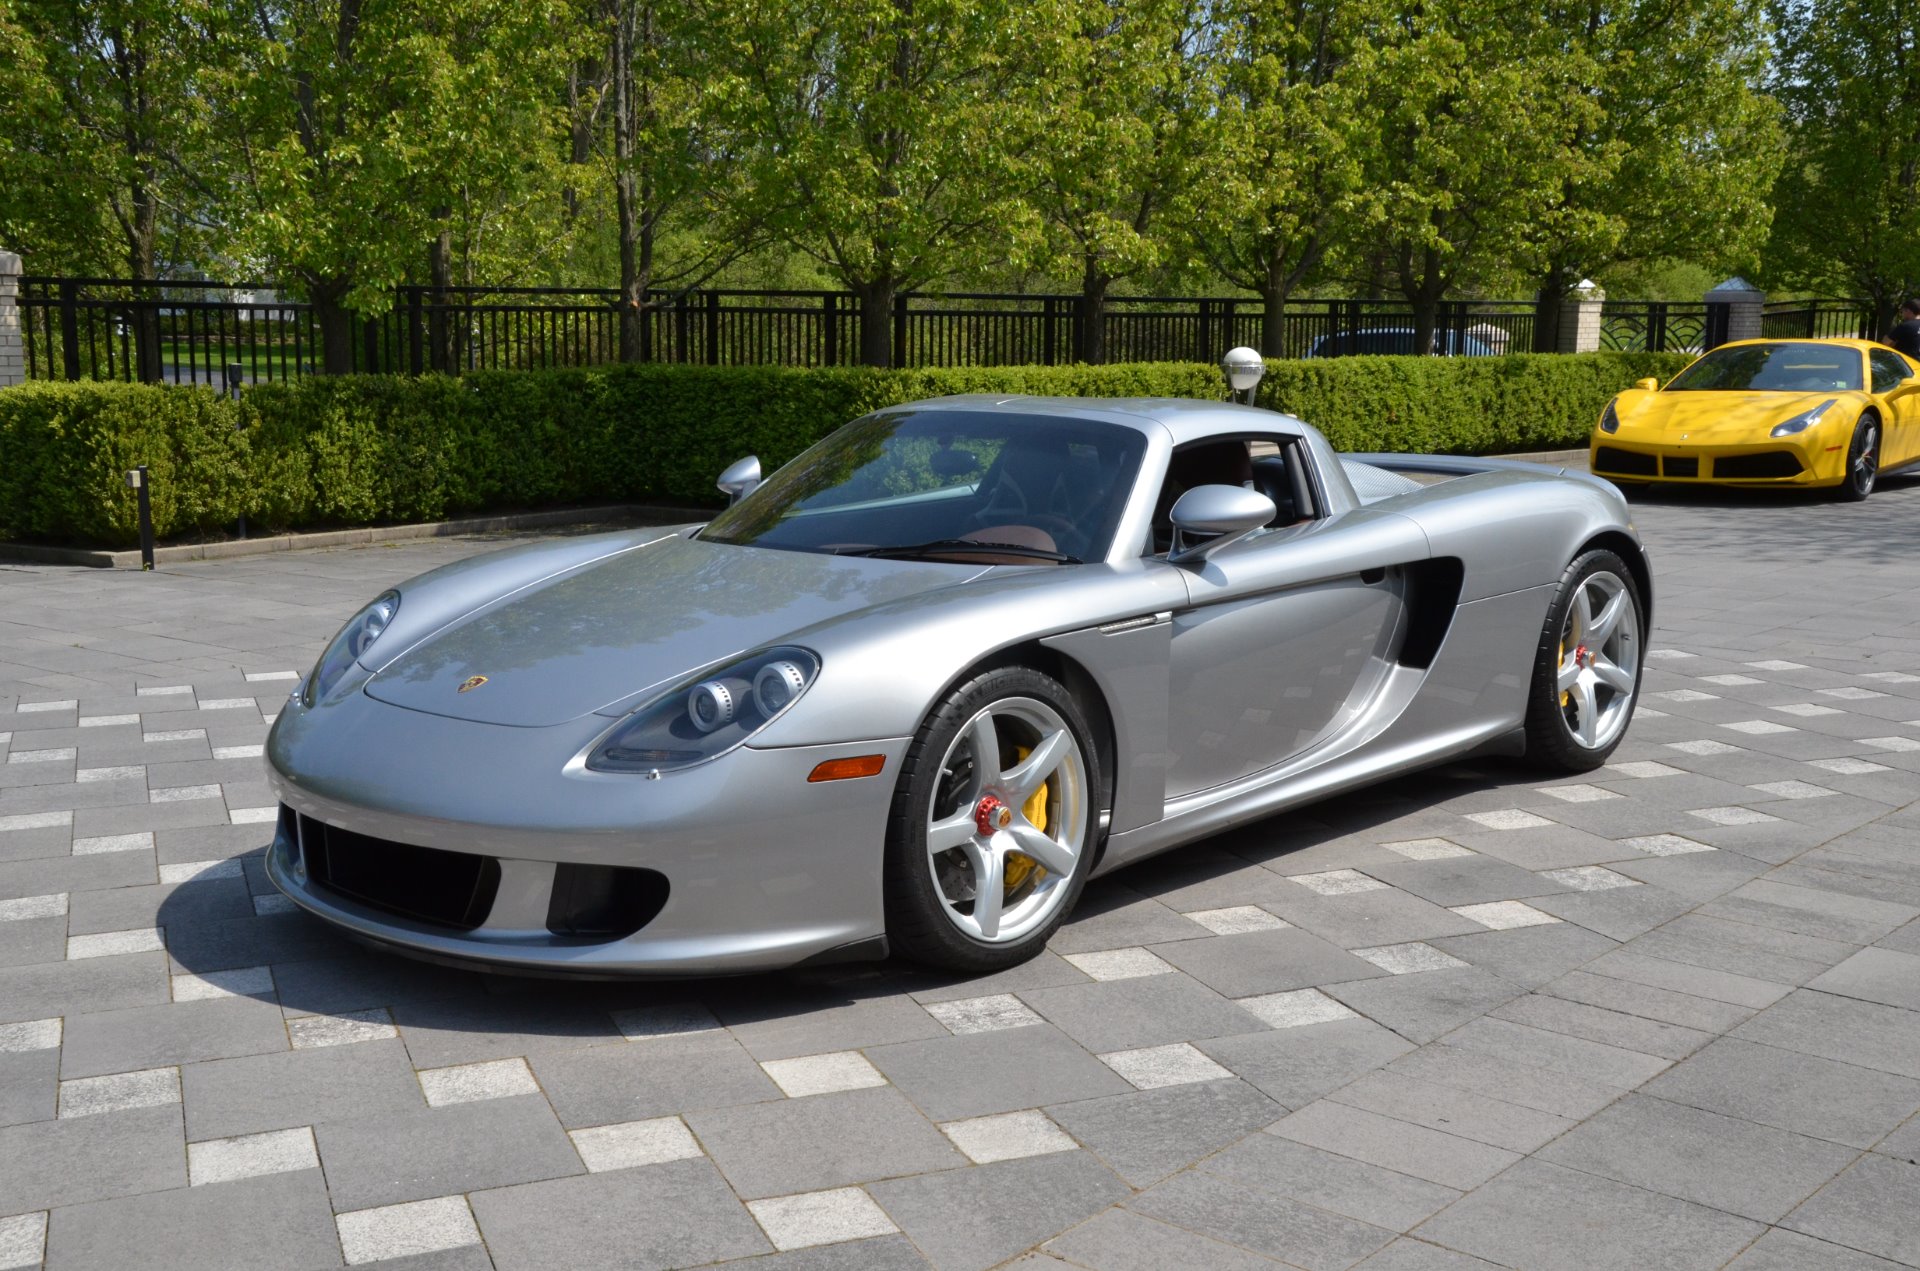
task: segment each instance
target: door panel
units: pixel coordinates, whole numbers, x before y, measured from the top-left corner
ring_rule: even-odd
[[[1304,751],[1332,732],[1369,698],[1382,679],[1405,627],[1406,577],[1398,566],[1427,556],[1425,536],[1406,518],[1361,510],[1336,519],[1263,535],[1224,552],[1187,577],[1191,604],[1174,616],[1170,655],[1168,798],[1190,794],[1272,767]]]

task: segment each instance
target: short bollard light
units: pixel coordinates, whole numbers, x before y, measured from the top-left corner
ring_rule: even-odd
[[[154,570],[154,539],[149,488],[149,471],[147,465],[141,465],[126,473],[127,485],[136,492],[137,517],[143,571]]]
[[[1231,397],[1253,405],[1255,391],[1266,370],[1264,360],[1256,350],[1242,346],[1231,350],[1222,358],[1221,367],[1228,381]]]

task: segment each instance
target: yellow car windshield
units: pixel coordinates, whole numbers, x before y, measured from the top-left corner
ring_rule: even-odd
[[[1780,343],[1731,346],[1712,351],[1691,365],[1667,386],[1667,391],[1749,391],[1812,392],[1860,390],[1863,382],[1862,358],[1856,348],[1808,343]]]

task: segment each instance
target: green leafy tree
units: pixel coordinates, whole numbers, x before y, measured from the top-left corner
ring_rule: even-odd
[[[1211,264],[1224,279],[1258,293],[1263,301],[1260,351],[1282,357],[1286,310],[1291,297],[1317,273],[1329,247],[1353,221],[1371,98],[1354,55],[1362,35],[1381,19],[1379,0],[1217,0],[1209,17],[1218,37],[1212,52],[1210,78],[1215,107],[1204,117],[1204,147],[1210,158],[1182,197],[1184,219]]]
[[[167,267],[202,265],[195,230],[207,196],[197,177],[206,134],[196,82],[205,37],[199,0],[12,0],[0,8],[0,41],[13,46],[0,54],[0,97],[6,98],[0,169],[6,190],[0,224],[20,227],[37,269],[122,273],[133,280],[153,280]],[[134,325],[136,371],[141,379],[158,380],[162,372],[158,313],[137,310]]]
[[[893,361],[892,312],[896,295],[990,259],[1003,259],[1038,232],[1030,209],[1018,199],[1019,157],[1035,138],[1042,85],[1031,72],[1047,9],[1010,0],[737,0],[706,11],[708,48],[727,68],[721,91],[733,134],[757,140],[750,162],[754,210],[794,249],[814,258],[859,300],[861,362],[886,366]]]
[[[1400,6],[1391,19],[1369,31],[1359,60],[1366,81],[1377,86],[1363,166],[1367,237],[1359,253],[1377,252],[1392,285],[1412,306],[1415,349],[1430,348],[1440,304],[1463,283],[1526,258],[1532,225],[1555,203],[1579,157],[1571,142],[1579,129],[1595,127],[1600,104],[1576,87],[1589,78],[1571,66],[1581,55],[1565,46],[1539,12],[1483,0],[1432,0]]]
[[[1570,87],[1599,108],[1581,112],[1567,142],[1558,191],[1532,222],[1526,262],[1537,278],[1534,349],[1545,352],[1557,348],[1560,304],[1580,280],[1622,265],[1684,258],[1729,269],[1748,267],[1765,238],[1772,210],[1768,199],[1781,162],[1778,109],[1758,88],[1765,69],[1765,15],[1761,0],[1585,0],[1547,13],[1567,53],[1557,64],[1577,75]]]
[[[1777,282],[1814,291],[1865,298],[1876,332],[1886,335],[1901,300],[1920,292],[1920,32],[1911,9],[1885,0],[1775,0],[1776,55],[1772,88],[1787,115],[1787,159],[1775,193],[1776,212],[1766,255],[1768,277]]]
[[[226,175],[237,194],[231,228],[242,253],[300,288],[315,307],[327,372],[352,370],[355,315],[382,313],[391,303],[392,288],[416,272],[424,246],[442,237],[457,200],[472,198],[495,207],[535,167],[559,156],[560,112],[536,108],[542,98],[530,89],[567,51],[551,37],[558,7],[542,0],[287,0],[271,6],[228,0],[218,73],[208,84],[233,161]]]
[[[1206,38],[1205,14],[1198,0],[1141,0],[1121,6],[1104,0],[1063,0],[1048,25],[1055,27],[1045,46],[1046,124],[1030,154],[1032,201],[1045,220],[1044,257],[1079,277],[1081,296],[1075,355],[1083,363],[1106,361],[1106,303],[1113,284],[1162,265],[1178,249],[1165,224],[1168,205],[1196,181],[1201,157],[1196,148],[1202,111],[1200,43]]]
[[[619,271],[619,354],[626,362],[652,358],[647,314],[673,295],[703,284],[762,241],[758,216],[744,191],[743,151],[751,146],[730,133],[708,82],[713,52],[707,14],[695,0],[609,0],[606,97],[611,137],[610,157]]]

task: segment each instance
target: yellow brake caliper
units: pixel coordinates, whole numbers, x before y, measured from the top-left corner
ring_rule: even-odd
[[[1004,880],[1005,894],[1010,897],[1031,879],[1036,884],[1045,877],[1046,870],[1025,853],[1010,852],[1004,866]],[[1022,807],[1021,814],[1037,829],[1044,831],[1047,825],[1048,784],[1043,782]],[[1031,751],[1029,747],[1017,747],[1016,762],[1025,759]]]

